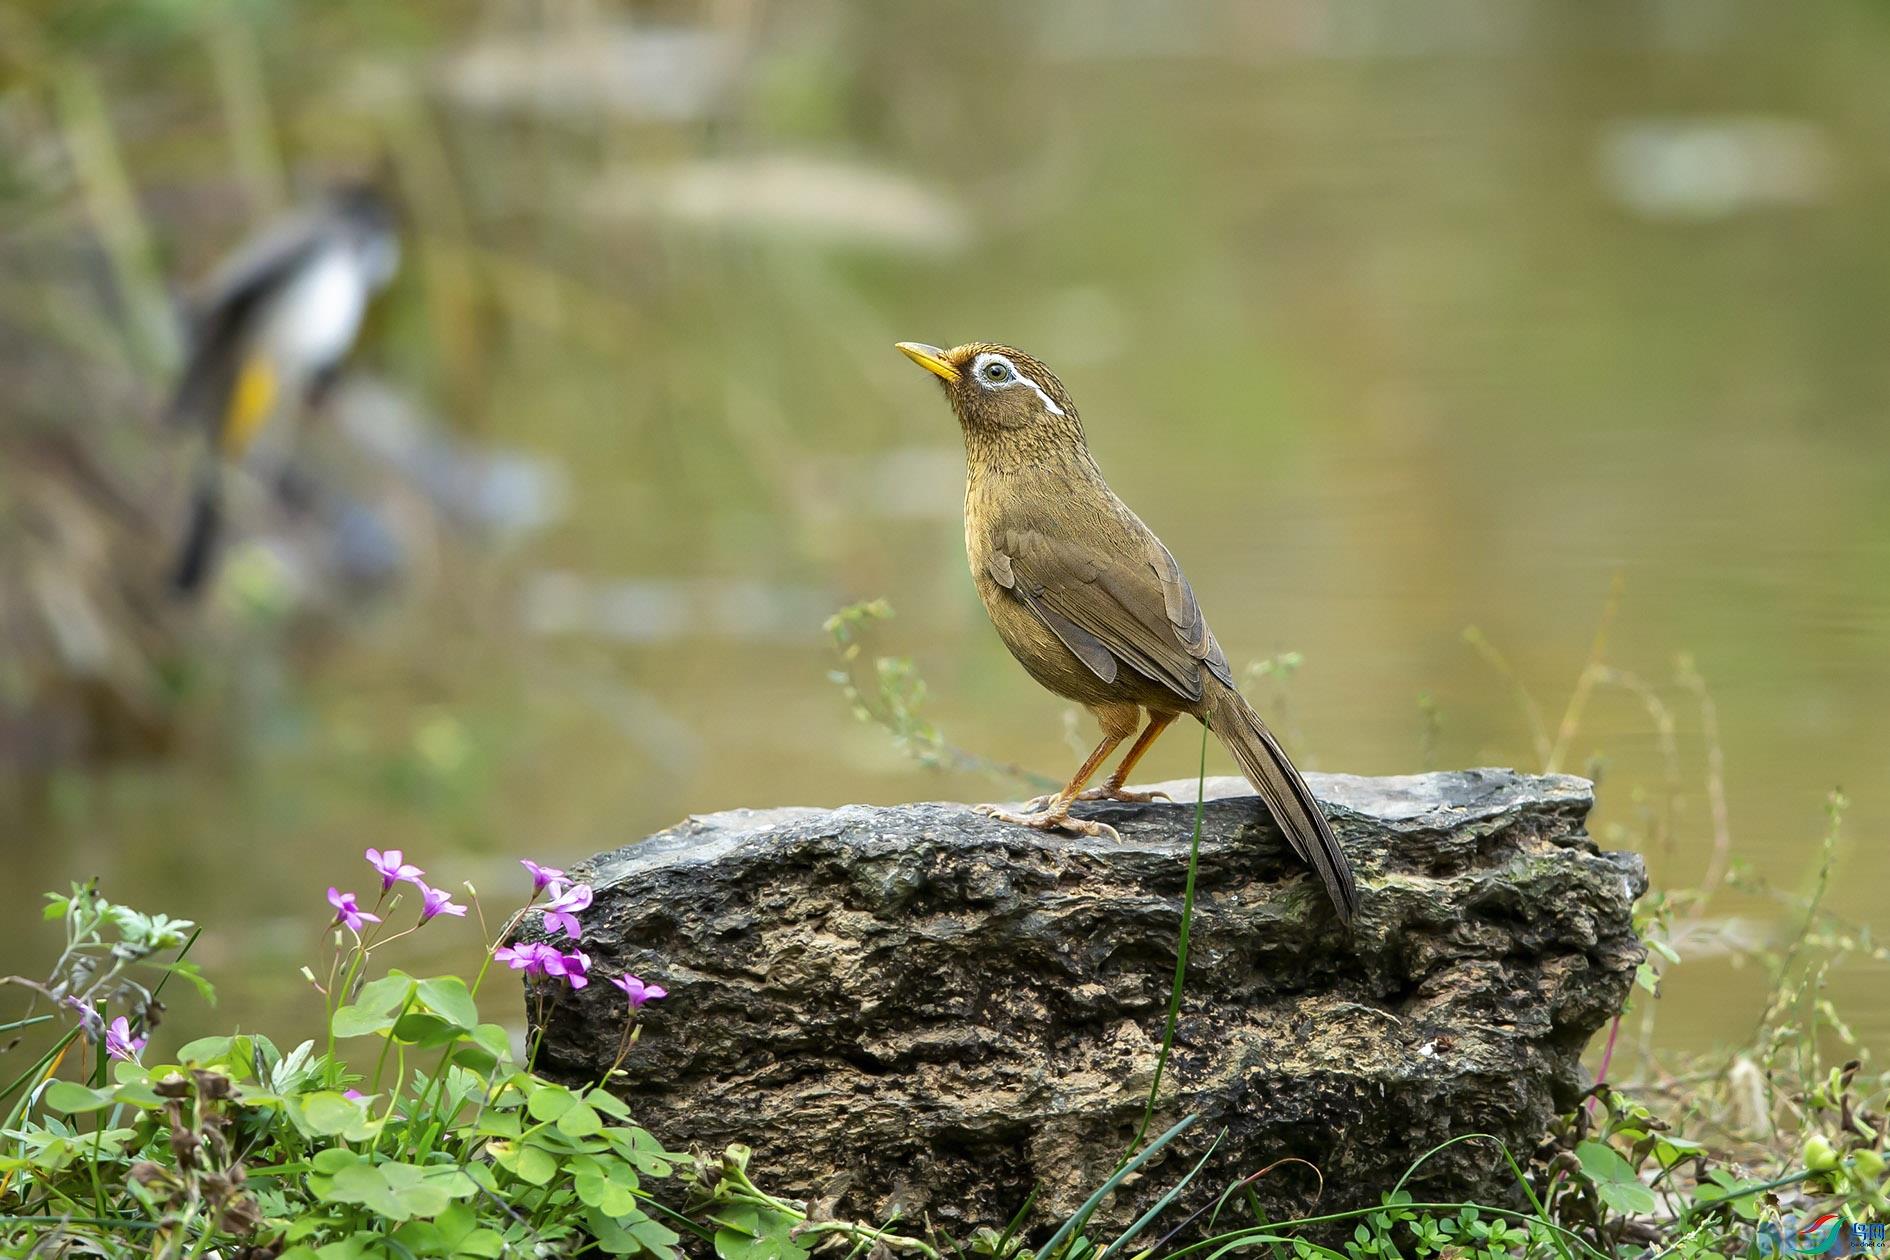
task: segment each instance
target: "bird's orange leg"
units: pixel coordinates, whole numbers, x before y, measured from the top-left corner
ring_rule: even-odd
[[[978,812],[1002,821],[1043,830],[1068,830],[1096,837],[1120,838],[1112,827],[1100,822],[1073,818],[1069,812],[1069,805],[1079,797],[1089,780],[1110,755],[1135,729],[1140,710],[1130,706],[1124,722],[1122,709],[1094,709],[1103,726],[1103,738],[1061,791],[1046,801],[1041,813],[1012,813],[994,805],[976,806]]]
[[[1081,793],[1077,800],[1107,800],[1138,803],[1145,803],[1157,800],[1172,800],[1168,793],[1157,790],[1142,792],[1128,790],[1123,786],[1135,766],[1156,740],[1176,720],[1177,714],[1151,714],[1148,723],[1122,760],[1101,786]]]

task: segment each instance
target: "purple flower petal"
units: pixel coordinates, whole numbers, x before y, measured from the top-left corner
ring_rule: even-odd
[[[668,990],[659,984],[646,984],[642,979],[631,973],[625,973],[621,978],[612,978],[611,983],[625,992],[633,1012],[639,1010],[646,1003],[668,997]]]
[[[521,863],[532,876],[534,895],[564,878],[565,872],[561,869],[543,866],[529,859],[520,859]]]
[[[574,914],[590,907],[594,896],[592,888],[585,883],[563,888],[553,885],[553,898],[542,908],[544,929],[548,935],[559,930],[575,941],[581,937],[581,927]]]
[[[419,880],[414,880],[423,895],[420,922],[425,923],[440,914],[463,917],[467,914],[467,906],[452,902],[450,891],[430,886]]]
[[[148,1042],[148,1036],[132,1037],[126,1016],[118,1016],[107,1029],[105,1040],[107,1053],[111,1058],[132,1061]]]
[[[527,942],[517,946],[502,946],[495,950],[493,956],[495,960],[506,963],[511,969],[524,971],[528,976],[543,976],[552,973],[552,967],[562,967],[564,956],[557,949],[543,942]]]
[[[327,891],[327,899],[337,912],[334,922],[347,927],[358,934],[366,922],[380,922],[380,916],[360,910],[355,893],[342,893],[332,886]]]
[[[419,867],[404,862],[404,856],[401,850],[391,849],[384,852],[370,847],[363,856],[383,878],[383,894],[392,888],[395,883],[404,880],[418,884],[423,872]]]

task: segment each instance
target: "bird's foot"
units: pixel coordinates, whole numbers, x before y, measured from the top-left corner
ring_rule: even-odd
[[[1158,800],[1172,802],[1172,796],[1161,790],[1138,791],[1119,787],[1100,786],[1088,789],[1077,795],[1073,800],[1086,802],[1105,801],[1124,803],[1150,803]],[[1038,796],[1023,804],[1023,812],[1035,814],[1048,808],[1057,798],[1055,794]]]
[[[976,812],[1003,822],[1045,831],[1066,831],[1097,838],[1105,838],[1119,842],[1121,838],[1118,832],[1106,823],[1076,818],[1068,814],[1067,804],[1061,808],[1053,808],[1037,813],[1014,813],[993,805],[981,805],[974,807]]]
[[[1108,801],[1128,803],[1150,803],[1158,800],[1172,803],[1173,797],[1166,792],[1158,789],[1139,791],[1117,786],[1106,785],[1086,790],[1075,798],[1080,801]]]

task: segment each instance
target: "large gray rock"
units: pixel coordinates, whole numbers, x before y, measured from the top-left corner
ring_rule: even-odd
[[[693,819],[580,867],[597,888],[583,943],[598,972],[628,969],[669,986],[671,997],[650,1011],[624,1087],[640,1122],[676,1148],[755,1145],[755,1177],[779,1192],[813,1197],[841,1171],[854,1174],[841,1211],[878,1218],[891,1195],[948,1229],[1002,1222],[1040,1185],[1038,1221],[1065,1214],[1107,1176],[1138,1126],[1155,1065],[1173,970],[1196,783],[1165,784],[1182,805],[1078,807],[1119,827],[1123,843],[1048,835],[990,820],[957,803],[732,811]],[[1630,912],[1646,881],[1637,855],[1598,852],[1583,828],[1593,791],[1582,779],[1482,770],[1384,778],[1308,775],[1358,873],[1362,910],[1348,933],[1240,779],[1209,779],[1186,998],[1154,1131],[1189,1111],[1202,1119],[1102,1213],[1119,1222],[1173,1184],[1222,1130],[1225,1137],[1180,1209],[1287,1155],[1310,1161],[1323,1173],[1322,1209],[1373,1202],[1426,1150],[1459,1133],[1492,1132],[1520,1156],[1587,1084],[1577,1056],[1623,1002],[1642,953]],[[554,1075],[595,1080],[616,1055],[623,995],[597,983],[555,1004],[540,1062]],[[1493,1146],[1468,1142],[1426,1163],[1411,1185],[1419,1195],[1510,1197],[1515,1185]],[[1303,1165],[1286,1164],[1253,1187],[1271,1212],[1307,1206],[1316,1182]]]

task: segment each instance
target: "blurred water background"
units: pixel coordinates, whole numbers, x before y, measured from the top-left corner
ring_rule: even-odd
[[[1019,796],[1019,784],[918,765],[844,704],[822,618],[847,602],[885,596],[898,615],[869,629],[868,652],[909,658],[930,686],[923,713],[956,745],[1060,778],[1091,731],[1023,678],[990,631],[963,568],[959,436],[936,391],[890,343],[1005,339],[1040,354],[1071,386],[1105,472],[1180,557],[1236,666],[1263,661],[1253,691],[1305,768],[1384,774],[1492,762],[1597,774],[1600,834],[1646,852],[1658,886],[1685,889],[1730,858],[1786,891],[1809,884],[1833,786],[1850,792],[1831,905],[1859,926],[1890,927],[1882,862],[1890,815],[1890,12],[1868,3],[1279,2],[604,3],[9,0],[0,10],[0,701],[9,971],[33,961],[39,891],[96,874],[108,896],[206,924],[197,954],[224,992],[219,1021],[277,1030],[310,1004],[296,970],[315,951],[326,885],[364,886],[363,847],[400,847],[447,885],[467,878],[501,906],[523,885],[516,858],[577,859],[701,811],[743,805]],[[311,457],[370,512],[366,541],[297,539],[255,519],[204,609],[168,607],[158,586],[189,460],[154,420],[176,355],[175,299],[260,222],[336,177],[374,172],[400,203],[408,250]],[[1691,1052],[1744,1037],[1765,999],[1742,954],[1791,926],[1778,901],[1731,891],[1711,900],[1658,1007],[1655,1046]],[[1833,996],[1865,1042],[1890,1048],[1890,974],[1862,963],[1835,975]],[[441,922],[413,941],[412,963],[464,964],[477,928]],[[352,545],[392,551],[370,592],[333,577]],[[1146,779],[1192,774],[1192,731],[1156,748]],[[1593,687],[1570,739],[1557,739],[1568,697],[1588,665]],[[164,1036],[205,1030],[210,1015],[182,1000]]]

